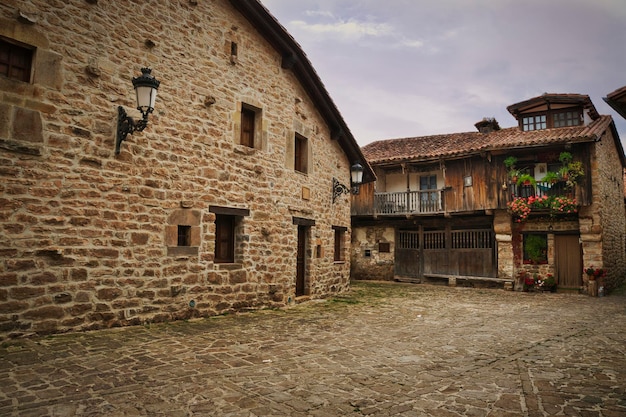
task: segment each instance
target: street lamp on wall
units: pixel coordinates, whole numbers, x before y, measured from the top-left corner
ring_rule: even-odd
[[[347,187],[339,182],[336,178],[333,177],[333,185],[332,183],[333,191],[332,202],[334,203],[339,196],[343,194],[347,194],[351,191],[355,195],[359,193],[359,188],[362,181],[364,169],[363,166],[356,162],[351,168],[351,190]]]
[[[148,121],[148,115],[153,112],[158,88],[161,83],[151,73],[151,68],[141,68],[142,75],[138,77],[133,77],[132,83],[136,93],[137,108],[142,114],[142,119],[136,122],[132,117],[128,116],[122,106],[118,106],[118,118],[116,144],[115,153],[119,154],[122,141],[126,140],[128,134],[132,134],[136,131],[142,131],[147,127]]]

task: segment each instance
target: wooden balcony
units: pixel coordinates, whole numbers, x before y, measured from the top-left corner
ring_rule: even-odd
[[[385,193],[374,193],[374,201],[373,212],[366,214],[379,215],[429,215],[443,213],[444,209],[443,190],[414,191]]]
[[[536,185],[518,185],[514,183],[510,183],[511,197],[529,197],[531,196],[540,197],[549,196],[547,197],[562,196],[571,196],[575,195],[573,188],[568,188],[563,180],[555,183],[545,182],[537,182]]]

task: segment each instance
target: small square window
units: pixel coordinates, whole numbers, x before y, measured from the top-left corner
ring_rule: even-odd
[[[10,43],[4,40],[0,39],[0,75],[13,79],[26,82],[30,82],[32,61],[33,57],[33,50],[16,44]]]
[[[187,225],[178,225],[178,246],[191,246],[191,226]]]
[[[364,252],[364,257],[369,258],[371,257],[371,251],[370,249],[366,249]]]
[[[464,186],[467,187],[471,187],[473,183],[472,180],[472,176],[465,176],[463,180],[464,182]]]
[[[380,253],[390,253],[390,243],[388,242],[379,242],[378,247],[379,254]]]

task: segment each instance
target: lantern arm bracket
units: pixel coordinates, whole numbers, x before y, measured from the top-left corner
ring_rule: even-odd
[[[115,153],[119,155],[122,141],[127,139],[128,134],[132,134],[137,131],[140,132],[146,128],[148,124],[148,112],[144,113],[142,119],[135,121],[130,115],[129,117],[122,106],[118,106],[118,115],[117,132]]]
[[[333,194],[332,198],[333,204],[337,198],[343,194],[347,194],[350,193],[350,189],[346,186],[340,183],[337,179],[333,177]]]

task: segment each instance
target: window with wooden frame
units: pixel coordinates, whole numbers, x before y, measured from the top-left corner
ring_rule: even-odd
[[[255,147],[255,125],[257,116],[256,111],[247,106],[243,105],[241,111],[241,131],[240,144],[246,146],[253,148]]]
[[[242,228],[242,220],[244,216],[249,216],[250,213],[248,209],[213,206],[209,206],[209,211],[215,214],[215,240],[214,263],[233,263],[238,262],[242,255],[239,251],[241,251],[241,245],[238,244],[238,236],[240,236]]]
[[[547,115],[543,114],[541,115],[527,116],[522,118],[522,129],[525,131],[542,130],[547,128],[546,116]]]
[[[523,262],[526,264],[545,264],[548,260],[547,256],[548,248],[548,243],[547,234],[543,233],[529,233],[523,235]]]
[[[295,135],[294,152],[294,169],[299,172],[308,173],[308,153],[307,149],[308,145],[308,139],[298,134]]]
[[[31,71],[33,56],[33,49],[31,49],[0,39],[0,75],[13,79],[25,82],[30,82],[31,78]]]
[[[216,231],[215,256],[215,263],[234,263],[235,245],[235,216],[225,215],[221,215],[217,214],[215,219]]]
[[[345,261],[345,239],[347,228],[339,226],[333,226],[334,232],[334,262],[341,262]]]
[[[581,118],[581,114],[576,111],[567,111],[553,114],[553,127],[563,127],[576,126],[580,124]]]
[[[177,242],[179,247],[182,246],[191,246],[191,226],[189,225],[178,225],[178,237]]]

